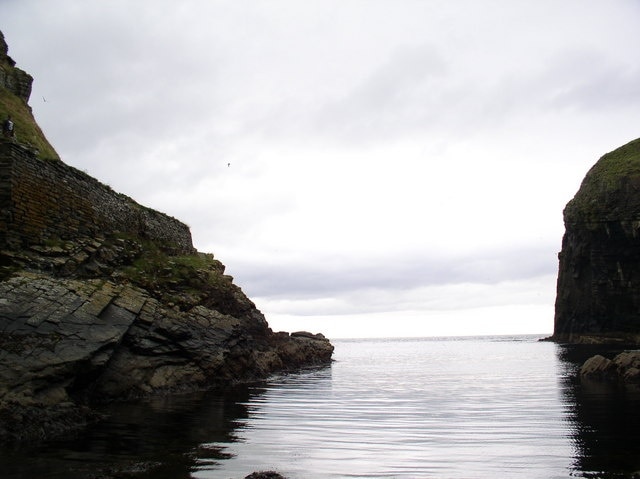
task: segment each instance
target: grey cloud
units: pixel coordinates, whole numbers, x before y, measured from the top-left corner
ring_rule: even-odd
[[[24,16],[30,17],[30,28],[38,28],[46,41],[30,49],[21,66],[29,71],[35,79],[32,101],[37,119],[54,144],[58,144],[71,157],[88,155],[100,141],[123,141],[135,137],[150,143],[166,139],[177,132],[194,132],[209,118],[221,118],[225,108],[219,83],[219,72],[225,62],[219,54],[220,46],[215,43],[216,34],[200,35],[201,28],[209,28],[206,19],[210,12],[204,12],[200,17],[187,9],[164,8],[162,2],[132,4],[112,2],[108,5],[60,1],[53,10],[36,2],[26,2],[22,16],[15,12],[19,20]],[[11,43],[20,44],[23,35],[16,34],[14,39],[5,31]]]
[[[426,255],[399,256],[384,259],[380,257],[356,261],[346,258],[324,262],[318,260],[311,263],[261,264],[255,261],[250,264],[233,263],[242,287],[255,296],[292,299],[328,297],[357,291],[381,289],[392,291],[408,290],[428,286],[464,284],[494,284],[505,281],[518,280],[557,273],[557,258],[550,247],[528,247],[520,250],[481,252],[474,256],[443,258],[430,257]]]
[[[613,61],[595,51],[575,51],[567,54],[558,59],[553,69],[548,73],[546,77],[556,77],[555,86],[550,92],[548,102],[552,107],[564,109],[574,108],[588,112],[603,111],[618,108],[636,108],[640,102],[640,69],[635,62],[626,63]]]
[[[310,130],[348,142],[376,141],[380,138],[410,137],[417,134],[432,135],[441,134],[457,136],[487,132],[514,119],[559,109],[575,108],[592,112],[630,108],[637,105],[640,100],[640,69],[631,61],[614,61],[595,49],[569,50],[559,49],[551,59],[540,53],[519,68],[496,70],[494,77],[484,75],[470,76],[466,73],[456,71],[454,66],[434,48],[423,46],[399,50],[364,81],[345,93],[342,97],[330,99],[312,115]]]
[[[531,65],[529,71],[523,71],[498,79],[480,95],[482,115],[477,115],[476,120],[481,118],[485,126],[494,126],[496,122],[502,122],[519,115],[538,115],[541,111],[548,112],[572,109],[588,112],[601,112],[634,107],[640,102],[640,69],[632,62],[615,61],[593,49],[571,49],[557,51],[547,62]]]
[[[418,125],[433,124],[441,121],[447,110],[454,104],[457,93],[448,69],[447,63],[434,47],[427,45],[414,45],[400,47],[393,51],[387,60],[369,74],[365,80],[349,89],[341,96],[329,100],[311,115],[312,123],[311,128],[318,132],[332,135],[347,141],[360,141],[380,137],[379,134],[394,136],[402,132],[411,134]]]

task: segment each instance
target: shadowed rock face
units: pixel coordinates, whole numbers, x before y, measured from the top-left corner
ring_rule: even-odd
[[[210,254],[198,253],[193,247],[189,228],[180,221],[141,205],[58,160],[42,160],[34,148],[25,146],[19,139],[0,139],[0,441],[45,438],[83,425],[96,417],[91,408],[98,402],[209,388],[262,378],[279,371],[330,363],[333,347],[324,336],[307,333],[273,333],[261,312],[224,271],[226,267]],[[21,130],[39,131],[26,104],[28,93],[9,76],[21,75],[8,55],[6,44],[0,32],[0,107],[19,109]],[[47,158],[58,157],[53,151]]]
[[[559,259],[559,270],[555,311],[554,338],[561,341],[578,342],[596,342],[619,341],[634,343],[640,342],[640,138],[603,156],[586,175],[577,194],[567,205],[564,211],[564,219],[566,230]]]

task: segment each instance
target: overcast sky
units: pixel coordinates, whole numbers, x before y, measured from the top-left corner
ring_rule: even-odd
[[[562,0],[235,0],[225,1],[171,0],[0,0],[0,26],[15,62],[35,77],[31,103],[34,115],[62,159],[143,204],[175,216],[190,226],[196,248],[220,258],[235,281],[265,314],[273,329],[320,331],[331,337],[552,333],[558,251],[564,230],[561,212],[599,156],[640,136],[640,0]]]

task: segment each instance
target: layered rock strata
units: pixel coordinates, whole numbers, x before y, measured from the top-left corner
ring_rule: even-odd
[[[588,172],[575,196],[567,205],[564,211],[565,232],[559,257],[559,270],[555,311],[554,340],[573,342],[614,342],[640,343],[640,138],[627,144],[603,156]]]

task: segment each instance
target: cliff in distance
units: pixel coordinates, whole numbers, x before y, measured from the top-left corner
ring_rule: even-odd
[[[588,172],[575,196],[567,205],[564,211],[565,233],[559,258],[559,270],[555,311],[554,339],[569,342],[611,342],[640,343],[640,138],[603,156]]]
[[[233,281],[217,258],[194,250],[189,228],[174,218],[145,207],[59,160],[32,116],[28,103],[32,78],[14,65],[0,32],[0,120],[10,114],[16,125],[16,138],[0,138],[0,441],[46,438],[81,426],[96,416],[94,406],[102,402],[209,388],[263,378],[274,372],[330,362],[334,346],[321,334],[273,332],[261,312]]]

